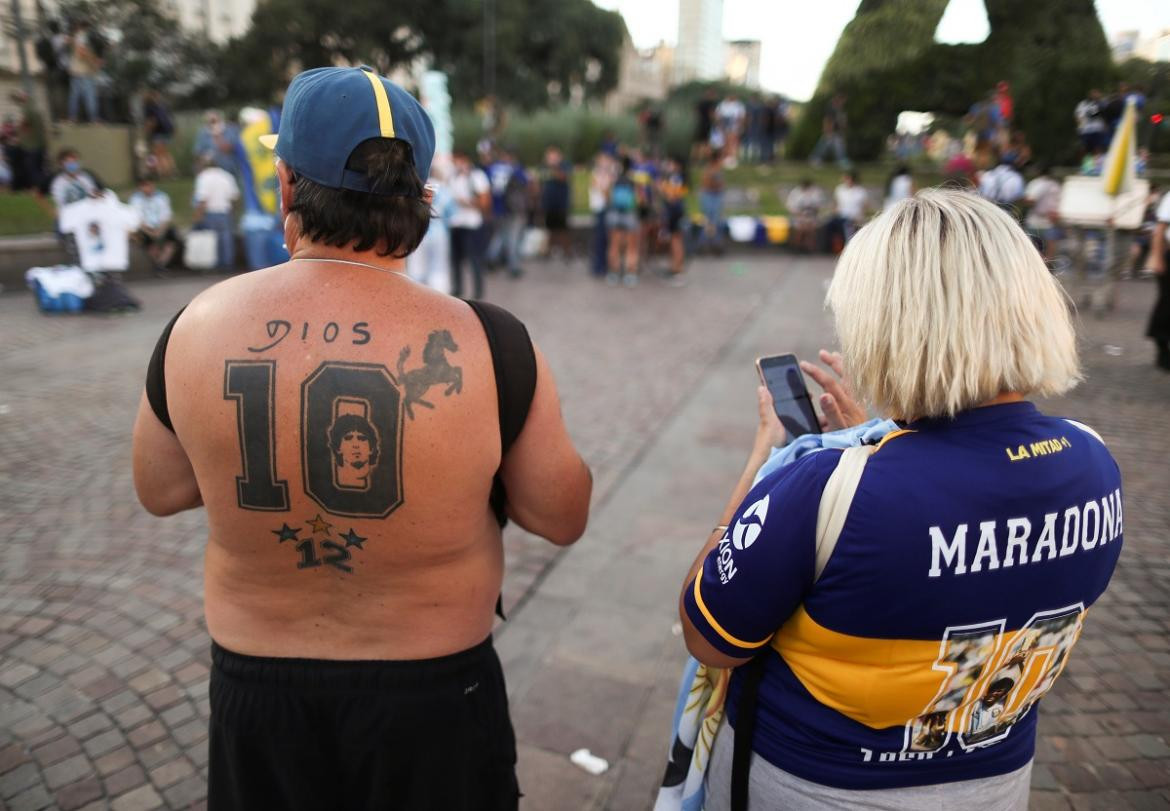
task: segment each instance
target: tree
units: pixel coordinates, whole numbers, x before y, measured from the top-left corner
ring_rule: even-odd
[[[305,68],[339,64],[369,64],[383,74],[421,59],[448,73],[456,103],[469,103],[485,95],[489,83],[483,69],[483,0],[435,0],[425,3],[397,3],[390,15],[383,0],[261,0],[254,13],[250,31],[227,45],[220,60],[227,95],[238,102],[268,97],[286,85],[292,74]],[[495,0],[496,95],[505,103],[530,109],[570,97],[576,87],[587,97],[601,96],[616,84],[624,24],[619,14],[599,9],[589,0]]]
[[[103,57],[103,72],[108,77],[116,114],[127,116],[131,96],[145,89],[157,89],[177,104],[190,103],[197,104],[213,94],[215,79],[213,68],[214,47],[203,37],[185,32],[176,20],[155,0],[63,0],[58,7],[61,20],[86,20],[97,38],[104,40]]]
[[[1072,156],[1077,144],[1071,111],[1092,86],[1106,86],[1113,73],[1109,49],[1092,0],[985,0],[990,30],[987,40],[975,45],[945,45],[934,42],[934,33],[949,0],[864,0],[840,39],[793,139],[794,154],[806,155],[820,135],[821,120],[830,97],[839,92],[847,94],[846,109],[849,119],[849,146],[852,157],[868,160],[879,155],[900,111],[911,109],[961,116],[1001,79],[1010,82],[1015,103],[1015,126],[1024,131],[1036,154],[1055,161]]]

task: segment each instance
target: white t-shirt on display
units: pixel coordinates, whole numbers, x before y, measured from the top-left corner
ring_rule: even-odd
[[[59,226],[62,233],[73,234],[78,250],[80,266],[87,271],[126,271],[129,264],[129,234],[138,229],[141,223],[141,217],[135,209],[118,201],[112,192],[101,198],[90,198],[67,205],[60,211]]]
[[[216,214],[231,213],[232,204],[239,196],[239,189],[235,178],[232,174],[221,168],[213,166],[202,170],[196,177],[193,198],[196,203],[201,203],[207,213]]]
[[[473,167],[468,173],[455,173],[449,182],[448,188],[455,201],[455,210],[450,220],[450,227],[476,229],[483,225],[483,214],[478,203],[479,196],[489,191],[490,185],[488,178],[482,170]]]
[[[868,193],[865,188],[859,185],[847,186],[842,184],[837,186],[834,193],[838,213],[843,219],[858,221],[863,218],[868,200]]]

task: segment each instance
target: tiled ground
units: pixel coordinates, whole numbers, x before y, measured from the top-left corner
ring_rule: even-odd
[[[0,298],[0,808],[202,808],[207,754],[207,636],[201,620],[201,566],[204,520],[200,511],[158,520],[137,507],[130,478],[129,433],[146,361],[162,324],[208,281],[183,279],[135,286],[146,307],[138,316],[42,318],[25,295]],[[1095,610],[1066,677],[1046,702],[1034,787],[1037,807],[1166,807],[1170,783],[1170,614],[1170,566],[1164,548],[1170,529],[1170,499],[1166,496],[1170,377],[1155,372],[1139,331],[1154,288],[1144,281],[1124,284],[1119,314],[1083,325],[1089,382],[1054,408],[1094,424],[1108,439],[1126,474],[1126,552],[1111,590]],[[775,317],[796,321],[827,341],[816,283],[792,301],[773,293],[780,274],[826,275],[827,265],[770,258],[698,263],[691,286],[677,291],[648,278],[637,290],[610,289],[587,278],[583,267],[534,266],[522,282],[491,277],[488,298],[511,308],[525,320],[556,371],[571,432],[596,472],[595,511],[603,511],[669,420],[752,318]],[[522,615],[557,550],[510,529],[505,604]],[[566,784],[562,808],[578,808]]]

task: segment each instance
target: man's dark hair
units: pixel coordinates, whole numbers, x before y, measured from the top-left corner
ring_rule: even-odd
[[[64,147],[57,154],[57,163],[63,163],[68,157],[79,157],[79,153],[75,148],[69,147]]]
[[[344,414],[337,417],[329,428],[329,438],[330,446],[334,453],[335,463],[341,466],[342,462],[341,445],[345,435],[352,432],[360,434],[366,438],[370,449],[369,464],[371,468],[377,464],[379,452],[379,445],[377,433],[369,421],[357,414]]]
[[[351,153],[346,169],[364,173],[370,179],[373,192],[367,193],[344,189],[331,189],[298,175],[295,179],[291,211],[300,216],[302,232],[313,241],[336,247],[349,247],[356,251],[376,250],[380,256],[404,257],[416,249],[426,233],[431,219],[430,205],[423,197],[425,186],[414,169],[411,145],[400,139],[373,138],[363,142]]]

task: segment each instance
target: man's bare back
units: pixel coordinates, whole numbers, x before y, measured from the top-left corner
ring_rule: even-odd
[[[243,653],[318,658],[380,659],[425,658],[465,649],[487,637],[502,575],[501,532],[487,504],[491,479],[501,459],[493,368],[481,324],[465,303],[439,295],[403,276],[353,265],[295,262],[221,284],[194,301],[175,327],[167,355],[167,386],[176,433],[189,455],[211,523],[205,577],[208,630],[221,645]],[[347,422],[368,428],[367,434],[350,432],[350,451],[366,458],[346,459],[334,427]]]

